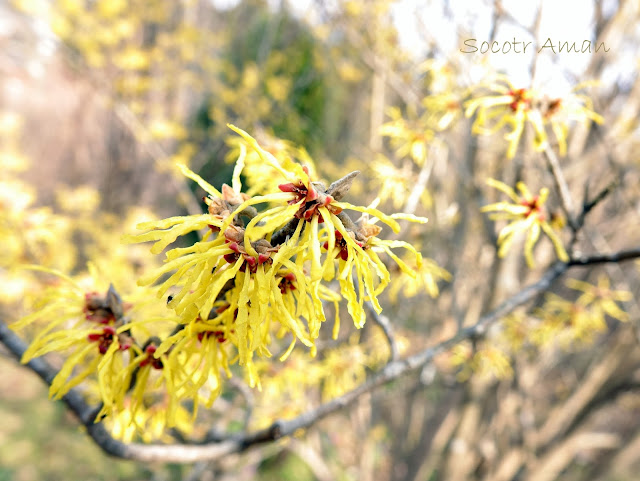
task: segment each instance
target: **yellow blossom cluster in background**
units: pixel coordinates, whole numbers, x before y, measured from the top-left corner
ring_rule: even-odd
[[[488,95],[476,95],[465,103],[465,115],[469,117],[476,116],[472,128],[473,133],[481,135],[491,135],[506,127],[510,130],[503,137],[508,141],[507,158],[514,158],[526,125],[531,125],[534,131],[533,144],[536,150],[543,150],[550,144],[547,132],[547,125],[553,131],[561,156],[565,156],[569,123],[574,121],[603,123],[603,118],[594,112],[591,100],[586,95],[572,93],[564,98],[553,99],[530,88],[516,88],[506,76],[496,76],[477,86],[477,91],[488,91]],[[573,90],[578,90],[584,86],[579,85]]]
[[[571,301],[552,293],[547,294],[545,304],[533,313],[538,322],[532,330],[530,337],[532,342],[540,346],[551,344],[557,342],[563,347],[569,347],[575,344],[584,344],[593,342],[598,335],[607,330],[606,317],[623,322],[627,322],[630,316],[616,303],[629,301],[633,298],[629,291],[611,290],[609,277],[600,276],[596,285],[576,279],[567,279],[566,286],[581,293],[577,300]]]
[[[389,354],[388,344],[380,329],[376,329],[365,341],[361,340],[361,330],[352,334],[348,341],[334,348],[326,347],[315,359],[296,351],[285,361],[278,366],[263,359],[256,364],[262,380],[262,393],[255,408],[258,422],[255,428],[262,428],[279,418],[289,418],[304,412],[311,403],[330,400],[343,394],[356,387],[366,380],[367,371],[379,368],[388,360]],[[313,393],[320,386],[319,398],[314,398]]]
[[[499,247],[498,255],[502,257],[507,253],[517,233],[527,233],[524,248],[524,254],[529,267],[534,267],[533,249],[542,231],[546,234],[553,244],[559,259],[566,262],[569,258],[561,241],[550,222],[550,216],[543,208],[550,191],[546,188],[541,189],[538,195],[533,195],[528,189],[524,183],[520,182],[516,185],[520,195],[507,185],[494,179],[488,179],[487,184],[508,195],[512,202],[500,202],[484,206],[481,210],[485,212],[496,212],[489,216],[494,220],[505,220],[509,223],[501,229],[497,240]]]
[[[457,379],[465,382],[475,373],[500,379],[510,378],[514,372],[513,358],[524,352],[533,352],[559,348],[567,350],[583,348],[593,343],[599,335],[607,331],[607,322],[614,321],[625,322],[629,321],[629,316],[619,304],[631,301],[632,295],[627,291],[611,289],[610,280],[606,275],[600,275],[596,284],[572,278],[566,279],[565,286],[580,294],[574,299],[568,298],[571,290],[564,297],[554,293],[546,293],[543,305],[534,309],[531,313],[515,312],[503,319],[500,329],[475,345],[469,342],[459,344],[452,349],[447,358],[448,364],[456,370]]]

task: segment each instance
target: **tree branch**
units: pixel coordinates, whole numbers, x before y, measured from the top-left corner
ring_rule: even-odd
[[[554,181],[559,194],[560,195],[561,205],[567,217],[567,222],[574,232],[579,229],[574,216],[574,207],[570,192],[565,178],[556,155],[548,145],[542,152],[553,175]]]
[[[640,257],[640,248],[634,248],[636,249],[625,250],[610,254],[598,254],[590,256],[573,257],[569,262],[569,266],[582,266],[606,263],[615,263],[635,259]]]
[[[398,349],[390,319],[382,314],[378,314],[373,307],[370,301],[366,303],[366,307],[373,321],[381,328],[386,339],[389,345],[390,353],[389,361],[395,361],[398,357]]]
[[[640,248],[612,253],[574,258],[567,263],[557,262],[549,268],[541,278],[508,299],[495,309],[479,319],[477,323],[461,330],[454,336],[405,359],[391,362],[358,387],[337,398],[316,407],[292,419],[277,421],[267,428],[256,432],[229,435],[218,441],[193,445],[124,443],[114,439],[102,424],[94,422],[96,409],[86,403],[79,391],[72,389],[62,398],[70,410],[74,412],[93,440],[106,453],[116,457],[147,462],[193,463],[198,461],[219,459],[230,454],[244,451],[253,446],[273,441],[310,427],[322,419],[348,406],[364,394],[421,368],[430,363],[436,356],[462,341],[483,335],[488,327],[550,287],[553,281],[572,267],[593,265],[610,262],[620,262],[640,258]],[[0,320],[0,340],[19,360],[27,348],[26,344]],[[37,358],[25,364],[49,385],[58,372],[42,358]]]

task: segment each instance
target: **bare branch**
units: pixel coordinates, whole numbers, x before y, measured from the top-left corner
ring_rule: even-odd
[[[390,351],[390,361],[395,361],[398,357],[398,350],[394,335],[392,326],[389,318],[381,314],[378,314],[373,307],[370,301],[366,303],[367,309],[373,320],[382,330],[386,338],[389,345]]]
[[[590,256],[583,256],[572,258],[569,262],[569,266],[582,266],[605,263],[618,263],[624,261],[635,259],[640,257],[640,248],[637,248],[609,254],[598,254]]]
[[[574,216],[575,213],[572,199],[566,180],[560,166],[558,158],[548,145],[543,151],[543,154],[553,175],[554,180],[557,189],[560,196],[561,204],[567,218],[568,223],[574,232],[579,229]]]
[[[580,228],[584,224],[584,220],[586,216],[590,211],[610,194],[612,193],[615,188],[619,186],[620,182],[619,179],[616,179],[610,183],[591,200],[587,200],[586,195],[584,202],[582,211],[579,216],[577,220],[578,225]]]

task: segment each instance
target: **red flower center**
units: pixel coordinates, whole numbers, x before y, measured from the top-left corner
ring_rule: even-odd
[[[154,357],[154,354],[158,347],[152,344],[149,344],[145,349],[145,353],[146,357],[140,364],[140,368],[147,365],[151,365],[154,369],[158,370],[163,369],[164,366],[162,360]]]
[[[98,347],[100,354],[105,354],[113,342],[116,338],[116,329],[112,326],[107,325],[103,328],[101,332],[93,333],[88,334],[87,338],[90,342],[94,342],[98,343]],[[131,344],[122,344],[119,346],[119,350],[125,350],[129,348]]]
[[[542,207],[539,202],[539,196],[536,196],[529,200],[524,199],[519,203],[529,209],[525,212],[523,214],[524,217],[527,218],[532,215],[538,215],[539,220],[542,222],[545,218],[544,212],[542,211]]]
[[[527,110],[531,107],[531,99],[527,95],[527,89],[510,90],[508,93],[513,99],[509,106],[514,112],[518,110],[521,104],[523,108]]]
[[[343,237],[341,233],[337,229],[335,232],[336,243],[335,241],[335,247],[339,249],[335,257],[337,258],[340,257],[345,262],[348,258],[348,252],[347,241]],[[362,248],[367,248],[362,242],[355,240],[356,244]],[[323,247],[328,250],[328,241],[324,243]]]

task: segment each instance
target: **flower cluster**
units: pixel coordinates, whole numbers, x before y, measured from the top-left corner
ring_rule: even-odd
[[[240,176],[249,155],[243,148],[234,172],[231,186],[224,185],[220,191],[183,166],[182,172],[201,186],[208,194],[204,199],[209,211],[202,215],[178,217],[138,225],[144,233],[125,237],[127,242],[155,241],[151,252],[159,253],[181,236],[193,231],[207,229],[201,240],[187,247],[177,247],[167,251],[165,265],[139,279],[140,285],[152,285],[159,280],[158,297],[171,294],[168,305],[180,319],[182,329],[162,341],[155,352],[155,357],[170,352],[177,346],[195,346],[206,342],[217,348],[221,344],[231,344],[238,353],[230,359],[246,367],[250,386],[260,385],[254,359],[271,355],[270,347],[274,332],[277,339],[290,335],[289,346],[280,357],[285,360],[298,341],[314,351],[314,342],[325,319],[324,303],[333,303],[336,312],[333,333],[337,337],[339,325],[339,301],[346,298],[348,311],[357,327],[363,327],[366,317],[363,303],[370,301],[376,311],[381,312],[378,296],[390,282],[390,273],[378,253],[386,253],[409,275],[416,277],[416,271],[408,267],[391,249],[402,248],[413,255],[412,264],[419,268],[422,262],[421,254],[406,242],[384,240],[377,237],[382,231],[378,221],[398,232],[398,218],[421,223],[427,219],[399,214],[387,216],[373,206],[361,207],[342,201],[358,172],[353,172],[327,187],[320,182],[313,181],[308,168],[288,160],[287,168],[244,131],[230,125],[267,167],[281,177],[277,191],[252,196],[241,192]],[[362,214],[355,222],[346,213],[348,209]],[[340,293],[331,290],[332,281],[337,281]],[[201,364],[208,360],[199,352],[193,356],[202,357]]]
[[[538,322],[531,334],[532,341],[541,346],[556,340],[565,345],[576,342],[592,342],[595,336],[607,330],[606,316],[623,322],[628,321],[629,315],[620,308],[617,303],[631,300],[632,296],[630,292],[610,289],[610,280],[605,276],[600,276],[597,285],[575,279],[567,279],[566,286],[582,293],[575,301],[568,300],[555,294],[549,293],[543,306],[534,312]]]
[[[410,109],[408,113],[409,119],[404,118],[400,109],[394,107],[389,109],[387,113],[391,119],[380,128],[380,134],[389,138],[390,143],[396,150],[396,155],[400,158],[410,156],[414,163],[419,166],[423,165],[427,157],[428,146],[434,137],[434,131],[430,128],[426,127],[427,123],[425,119],[419,117],[416,111]]]
[[[503,257],[509,249],[515,236],[519,232],[527,232],[524,250],[525,257],[529,267],[534,267],[533,248],[542,230],[552,241],[559,259],[566,262],[569,258],[559,237],[551,224],[548,215],[543,208],[549,193],[548,189],[542,188],[537,196],[532,195],[524,183],[520,182],[516,186],[521,195],[519,195],[510,187],[503,183],[494,179],[488,179],[488,184],[508,195],[512,202],[499,202],[484,206],[482,212],[492,211],[496,212],[490,216],[494,220],[505,220],[509,223],[502,228],[498,236],[499,256]]]
[[[150,250],[158,254],[183,235],[204,230],[201,240],[188,246],[167,249],[164,265],[144,270],[137,286],[123,299],[105,279],[112,278],[129,289],[131,273],[122,280],[107,267],[89,263],[89,277],[70,277],[51,269],[35,268],[57,276],[32,307],[34,312],[11,326],[18,330],[39,324],[40,330],[21,360],[25,362],[53,351],[64,355],[64,361],[50,388],[50,396],[58,399],[86,380],[103,406],[95,420],[106,418],[120,435],[128,440],[137,433],[163,431],[158,426],[174,427],[188,424],[184,407],[188,400],[193,421],[201,404],[209,408],[222,392],[225,377],[231,377],[233,364],[244,366],[249,385],[261,387],[255,358],[271,358],[274,346],[283,362],[300,342],[314,354],[327,303],[332,306],[334,339],[340,328],[340,303],[345,298],[347,310],[358,328],[365,324],[365,301],[381,312],[378,296],[390,282],[391,274],[379,254],[386,253],[404,273],[415,278],[423,260],[418,250],[403,241],[379,239],[381,221],[397,233],[400,219],[426,223],[426,219],[400,214],[387,216],[372,206],[356,206],[342,200],[358,172],[354,172],[327,186],[313,180],[308,168],[291,161],[286,168],[243,130],[232,127],[269,168],[282,177],[276,191],[254,196],[242,192],[241,178],[247,157],[246,146],[233,173],[232,184],[218,190],[183,165],[180,170],[207,192],[205,214],[174,217],[137,224],[142,233],[124,236],[127,242],[155,241]],[[168,298],[167,303],[150,302],[154,295]],[[346,213],[349,209],[361,214],[355,222]],[[404,249],[406,255],[396,255],[395,249]]]
[[[594,112],[591,100],[585,95],[573,93],[584,86],[580,85],[564,98],[553,98],[528,88],[516,88],[505,76],[499,76],[494,80],[490,80],[480,87],[489,89],[489,94],[471,99],[465,103],[465,116],[470,117],[477,114],[472,129],[475,134],[488,135],[495,133],[505,126],[511,129],[504,135],[509,144],[507,151],[507,158],[513,158],[516,152],[526,124],[530,124],[534,131],[534,146],[539,152],[548,146],[547,126],[550,126],[558,143],[560,155],[565,156],[569,122],[575,120],[585,122],[593,121],[602,124],[603,118]]]
[[[95,387],[103,407],[97,419],[127,410],[132,420],[144,417],[151,397],[157,394],[165,396],[167,389],[157,378],[162,378],[164,360],[154,357],[154,338],[150,336],[144,325],[149,322],[156,322],[155,332],[160,335],[170,332],[170,327],[178,324],[176,319],[166,314],[155,317],[144,301],[152,294],[146,289],[141,289],[125,302],[111,284],[106,292],[102,291],[103,277],[90,263],[90,277],[77,280],[54,270],[43,268],[36,269],[55,275],[55,279],[44,291],[34,306],[34,312],[12,325],[12,329],[19,330],[35,325],[42,325],[22,358],[23,364],[48,353],[57,352],[64,354],[65,359],[58,373],[51,383],[49,393],[51,398],[60,399],[74,387],[86,380],[97,381]],[[182,397],[178,393],[172,399],[172,405],[176,404]],[[172,372],[174,379],[180,378],[180,372]],[[154,386],[149,386],[150,378],[154,379]]]
[[[468,381],[475,372],[481,376],[492,377],[499,379],[510,379],[513,375],[513,370],[508,353],[500,347],[485,342],[479,347],[475,347],[470,342],[466,342],[454,346],[449,355],[449,364],[457,370],[456,377],[458,381],[463,382]]]

